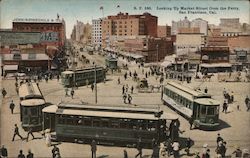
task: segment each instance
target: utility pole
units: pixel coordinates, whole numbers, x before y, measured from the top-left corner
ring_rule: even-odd
[[[94,82],[95,90],[95,104],[97,104],[97,82],[96,84],[97,80],[96,68],[96,64],[95,67],[95,78]]]

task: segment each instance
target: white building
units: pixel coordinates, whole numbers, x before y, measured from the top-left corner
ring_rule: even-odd
[[[92,46],[93,44],[96,48],[100,48],[102,45],[102,19],[93,19],[92,22]]]
[[[192,28],[196,27],[200,29],[200,33],[203,33],[206,37],[208,33],[208,22],[200,18],[198,18],[196,19],[191,21],[191,26]]]
[[[176,54],[179,55],[183,55],[196,52],[200,50],[201,47],[205,45],[205,38],[204,34],[198,33],[185,33],[181,34],[177,34],[176,37],[176,41],[175,45],[176,49]]]
[[[190,22],[187,18],[186,16],[184,19],[185,20],[180,20],[176,22],[174,21],[172,21],[171,35],[176,35],[178,33],[178,29],[181,28],[190,28]]]

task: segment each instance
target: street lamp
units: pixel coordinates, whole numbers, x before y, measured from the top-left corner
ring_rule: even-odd
[[[157,43],[156,47],[157,51],[157,64],[158,66],[159,56],[159,45]]]
[[[97,104],[97,83],[96,85],[97,80],[97,76],[96,72],[97,74],[96,69],[96,64],[95,66],[95,77],[94,81],[95,91],[95,104]]]

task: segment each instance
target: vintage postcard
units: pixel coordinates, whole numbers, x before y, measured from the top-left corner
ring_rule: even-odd
[[[0,58],[1,72],[0,80],[0,158],[135,158],[200,158],[250,157],[250,34],[250,0],[88,0],[0,0]]]

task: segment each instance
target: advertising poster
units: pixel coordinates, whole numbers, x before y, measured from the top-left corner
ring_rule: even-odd
[[[0,158],[133,158],[199,158],[250,157],[250,12],[250,0],[88,0],[0,0],[0,63],[1,67],[0,86]]]

